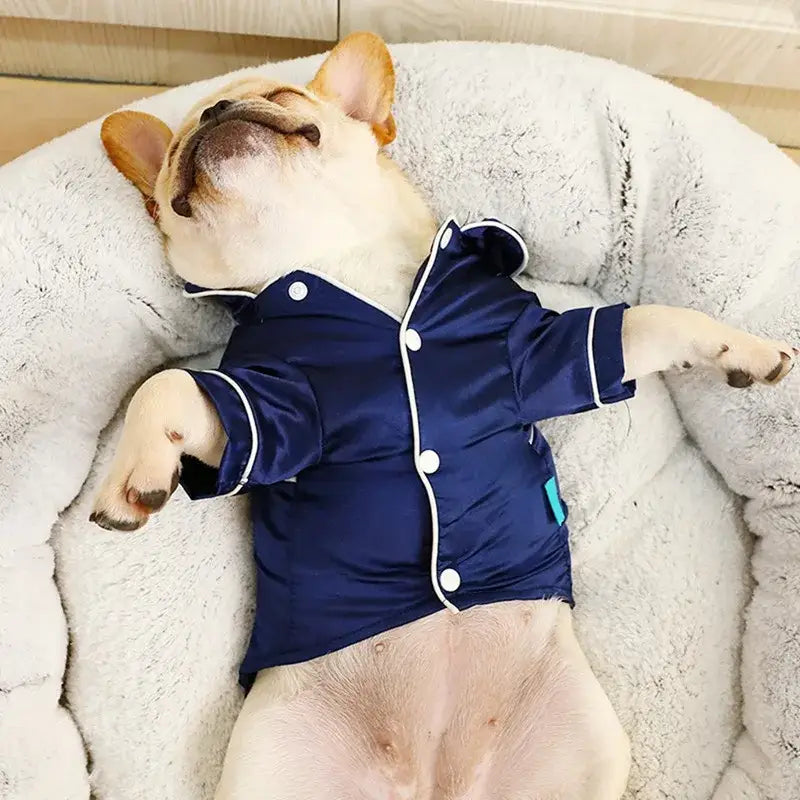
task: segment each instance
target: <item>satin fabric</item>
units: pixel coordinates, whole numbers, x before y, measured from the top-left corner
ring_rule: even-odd
[[[308,660],[442,609],[517,599],[559,598],[573,603],[565,503],[555,507],[551,482],[556,473],[550,448],[534,423],[544,418],[575,413],[633,396],[635,383],[624,383],[621,329],[625,304],[557,313],[542,308],[536,296],[521,289],[513,279],[527,254],[518,233],[492,219],[462,228],[450,219],[440,230],[416,280],[404,323],[359,296],[310,271],[297,270],[268,285],[256,296],[220,293],[235,314],[236,326],[218,371],[189,371],[214,404],[230,440],[218,471],[189,458],[185,460],[180,482],[193,499],[243,492],[251,493],[257,579],[256,618],[240,676],[246,689],[261,668]],[[461,585],[446,593],[437,578],[446,569],[457,571]],[[439,457],[438,470],[425,474],[419,454],[430,449]],[[421,347],[411,350],[405,327],[417,332]],[[412,417],[417,416],[419,441],[415,446]],[[188,294],[210,294],[187,284]]]

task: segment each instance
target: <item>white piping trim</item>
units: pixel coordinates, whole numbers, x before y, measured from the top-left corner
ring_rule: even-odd
[[[255,299],[270,286],[294,273],[313,275],[320,279],[371,306],[399,323],[401,322],[401,317],[380,304],[341,282],[312,268],[305,269],[292,269],[281,275],[276,277],[262,285],[258,293],[254,293],[243,290],[206,290],[198,292],[189,292],[184,289],[183,295],[187,297],[232,296],[240,296]]]
[[[601,400],[598,385],[594,358],[593,341],[595,322],[597,307],[592,307],[590,314],[587,329],[587,355],[591,382],[594,401],[597,407],[601,407],[607,405]]]
[[[183,290],[183,296],[196,298],[214,296],[231,296],[255,299],[271,285],[296,272],[315,276],[382,312],[397,322],[402,324],[402,318],[384,306],[336,279],[313,268],[294,268],[264,283],[257,294],[246,290],[222,289],[211,289],[194,292]],[[434,240],[435,247],[431,251],[435,253],[443,232],[452,221],[461,232],[482,228],[493,227],[501,230],[512,236],[521,249],[522,257],[520,266],[512,273],[511,277],[516,277],[524,271],[529,261],[529,252],[525,242],[517,231],[504,223],[493,220],[476,221],[460,227],[455,217],[449,216],[439,230]],[[426,273],[421,280],[427,279],[427,266]],[[411,307],[411,303],[406,310],[406,316]]]
[[[409,405],[411,414],[415,468],[428,496],[432,526],[432,548],[430,568],[430,577],[435,594],[445,607],[456,614],[460,610],[446,598],[439,583],[438,568],[439,535],[438,512],[432,487],[419,462],[420,448],[420,435],[415,393],[409,358],[405,345],[405,334],[412,314],[440,249],[440,242],[444,233],[455,220],[453,217],[448,217],[439,230],[434,239],[426,266],[401,322],[399,332],[399,346],[409,400]]]
[[[251,434],[251,450],[243,471],[237,485],[234,489],[222,496],[231,496],[237,494],[247,482],[255,462],[258,449],[258,433],[252,408],[243,390],[232,378],[220,371],[216,370],[204,370],[205,373],[217,376],[227,382],[236,392],[245,410],[250,428]]]
[[[401,317],[397,315],[382,305],[335,279],[312,268],[307,269],[292,270],[313,275],[349,294],[378,310],[390,317],[398,323],[402,321]]]
[[[293,269],[286,272],[271,279],[260,286],[258,294],[255,297],[259,296],[268,288],[279,281],[282,280],[294,272],[297,272],[298,270]]]
[[[190,292],[185,289],[183,291],[183,296],[195,298],[213,296],[237,296],[246,297],[250,299],[255,299],[258,294],[244,290],[227,290],[223,289],[217,290],[210,289],[197,292]]]
[[[517,231],[501,222],[492,220],[481,221],[470,223],[461,228],[461,232],[484,227],[494,227],[504,231],[513,237],[521,248],[522,254],[522,259],[521,264],[511,275],[512,278],[517,277],[525,270],[529,261],[529,252],[525,242]]]

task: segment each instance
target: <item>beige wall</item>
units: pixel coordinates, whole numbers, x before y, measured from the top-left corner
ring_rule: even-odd
[[[281,38],[199,31],[0,17],[0,72],[9,75],[42,76],[99,81],[167,85],[177,85],[228,72],[236,68],[309,55],[330,49],[331,41]]]
[[[547,44],[606,57],[653,74],[765,86],[800,89],[800,14],[794,13],[794,0],[584,0],[340,0],[340,35],[360,29],[374,29],[390,41],[426,41],[442,39],[498,40]]]

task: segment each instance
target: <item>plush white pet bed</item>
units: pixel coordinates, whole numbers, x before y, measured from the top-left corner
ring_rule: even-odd
[[[225,340],[229,322],[211,302],[185,299],[165,266],[158,237],[136,192],[105,159],[95,122],[0,169],[0,797],[4,800],[75,800],[93,795],[98,800],[203,800],[211,797],[240,697],[234,673],[248,636],[252,586],[246,499],[191,504],[181,492],[143,533],[106,534],[87,522],[92,495],[119,430],[120,401],[146,374],[167,363],[211,350]],[[634,761],[628,796],[640,800],[791,800],[800,794],[800,374],[791,375],[778,389],[731,390],[712,374],[693,373],[641,381],[639,396],[629,404],[547,424],[571,510],[579,637],[632,738]],[[442,214],[497,216],[520,228],[532,247],[531,275],[545,302],[558,306],[620,300],[691,305],[771,337],[800,341],[800,171],[776,149],[714,108],[674,88],[614,64],[545,48],[473,44],[397,46],[399,138],[392,151]],[[174,124],[194,102],[225,78],[168,91],[138,105]],[[310,78],[318,58],[264,68],[295,82]]]

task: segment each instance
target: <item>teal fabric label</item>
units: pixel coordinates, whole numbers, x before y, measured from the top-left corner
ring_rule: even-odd
[[[560,526],[565,522],[566,516],[563,506],[559,497],[555,475],[544,484],[544,488],[551,508],[553,512],[558,525]]]

